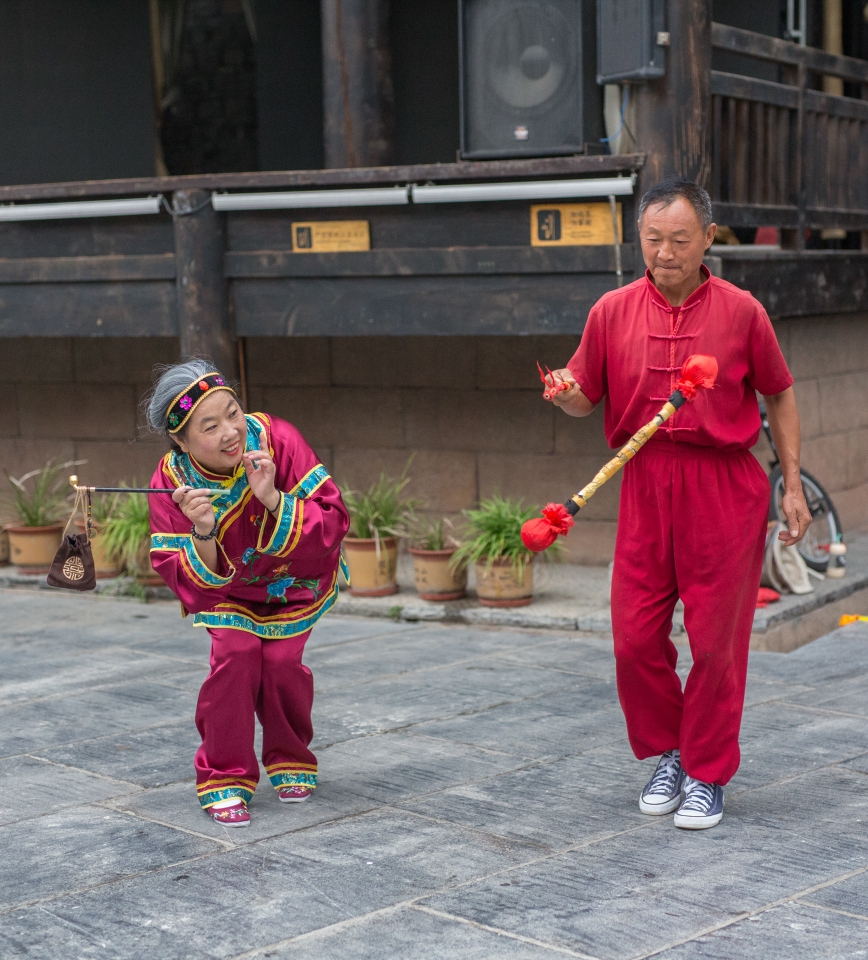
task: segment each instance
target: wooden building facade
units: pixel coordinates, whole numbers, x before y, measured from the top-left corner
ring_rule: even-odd
[[[779,244],[714,245],[707,261],[713,272],[753,292],[768,308],[795,376],[805,426],[805,465],[833,491],[847,530],[868,524],[868,251],[868,64],[858,43],[850,57],[779,38],[779,4],[768,2],[766,34],[713,20],[709,0],[666,0],[666,69],[663,78],[630,85],[630,153],[604,154],[602,97],[581,155],[456,161],[459,89],[456,3],[367,0],[290,0],[222,5],[237,27],[224,48],[213,4],[124,1],[111,29],[139,51],[122,66],[140,92],[144,73],[158,105],[144,144],[130,140],[112,161],[128,175],[30,184],[12,137],[2,145],[0,171],[16,172],[0,189],[0,345],[6,361],[0,423],[0,460],[18,473],[52,457],[89,460],[79,472],[94,481],[147,478],[160,448],[143,434],[136,407],[154,364],[197,353],[209,355],[242,383],[250,408],[267,410],[297,422],[340,482],[363,483],[384,468],[398,472],[414,451],[413,490],[436,513],[454,514],[494,491],[541,503],[584,481],[606,453],[599,416],[570,421],[540,401],[535,360],[559,366],[573,353],[592,302],[640,271],[635,228],[635,202],[645,188],[672,172],[704,182],[712,194],[717,222],[747,240],[759,226],[776,228]],[[236,105],[218,118],[235,159],[224,162],[170,132],[208,119],[210,107],[191,113],[196,69],[209,58],[238,81]],[[608,560],[614,537],[617,489],[610,484],[574,539],[573,560]],[[598,242],[552,243],[540,234],[539,207],[593,206]],[[198,10],[205,23],[195,61],[184,47],[184,25]],[[130,90],[120,123],[141,132],[143,109]],[[114,139],[92,119],[78,133],[95,145]],[[212,172],[176,173],[190,163],[223,165]],[[290,25],[295,57],[277,40]],[[0,17],[27,5],[0,0]],[[135,215],[122,215],[121,199],[136,201]],[[256,128],[256,148],[238,146]],[[28,109],[40,109],[36,86]]]

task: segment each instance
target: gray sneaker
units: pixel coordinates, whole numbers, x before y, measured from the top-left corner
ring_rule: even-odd
[[[676,812],[674,819],[674,826],[685,829],[706,829],[717,825],[722,818],[724,805],[724,791],[720,785],[706,783],[687,776],[684,785],[685,799]]]
[[[680,764],[680,751],[676,749],[663,754],[657,766],[655,773],[646,785],[640,797],[639,806],[642,813],[655,816],[669,814],[680,807],[682,800],[682,788],[686,776]]]

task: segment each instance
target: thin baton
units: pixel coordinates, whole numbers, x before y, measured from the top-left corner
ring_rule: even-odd
[[[133,493],[156,494],[174,494],[178,488],[140,488],[87,486],[79,485],[77,475],[69,476],[69,483],[77,492],[94,493]],[[211,497],[216,497],[227,493],[227,489],[217,488],[190,488],[207,494]]]

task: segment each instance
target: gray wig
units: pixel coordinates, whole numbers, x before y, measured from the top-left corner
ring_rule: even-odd
[[[167,417],[173,400],[192,383],[209,373],[219,372],[212,362],[206,359],[197,357],[178,364],[155,367],[155,373],[158,377],[152,390],[145,396],[142,405],[150,430],[166,437],[175,446],[173,437],[168,433]]]

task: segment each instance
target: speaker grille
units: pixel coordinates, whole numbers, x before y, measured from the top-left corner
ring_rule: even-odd
[[[464,70],[462,152],[468,157],[535,155],[576,152],[582,149],[582,48],[580,0],[464,0],[462,21],[462,57]]]

